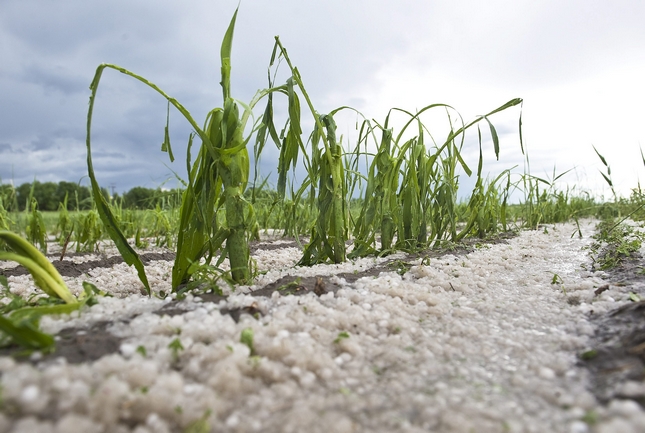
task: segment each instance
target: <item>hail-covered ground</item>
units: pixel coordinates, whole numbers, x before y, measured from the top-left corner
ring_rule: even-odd
[[[92,270],[79,278],[65,278],[71,290],[79,294],[84,280],[113,295],[70,316],[44,317],[40,327],[53,335],[68,327],[91,341],[93,325],[107,322],[102,329],[120,340],[116,351],[92,361],[72,363],[61,357],[21,360],[0,356],[1,394],[0,432],[118,433],[133,432],[541,432],[645,432],[645,411],[632,400],[614,400],[602,405],[590,391],[589,373],[580,365],[580,355],[588,349],[594,329],[589,319],[591,310],[597,315],[630,301],[614,286],[596,295],[596,289],[607,283],[591,270],[588,247],[595,223],[581,223],[581,238],[574,224],[549,226],[540,231],[525,231],[503,243],[483,245],[468,253],[409,260],[410,266],[348,281],[337,274],[361,273],[394,257],[361,259],[337,265],[320,265],[309,268],[294,267],[301,254],[297,247],[257,250],[253,255],[262,274],[250,286],[237,288],[217,303],[190,296],[181,302],[142,295],[136,272],[123,264]],[[338,290],[285,297],[279,290],[264,298],[250,293],[287,275],[322,276],[327,287],[333,285]],[[170,291],[171,262],[158,261],[146,265],[153,292]],[[12,292],[27,297],[36,291],[29,276],[9,277]],[[226,311],[251,312],[235,318]]]

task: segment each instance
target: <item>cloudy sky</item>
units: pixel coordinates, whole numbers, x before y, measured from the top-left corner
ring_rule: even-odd
[[[609,195],[599,171],[604,170],[591,145],[607,157],[618,192],[626,195],[645,175],[640,149],[645,143],[645,3],[640,0],[416,0],[327,0],[314,2],[301,0],[241,1],[233,47],[232,69],[233,97],[248,102],[257,90],[266,87],[268,66],[275,35],[279,35],[302,76],[318,112],[326,112],[345,104],[382,123],[392,106],[414,111],[432,103],[449,103],[468,121],[518,97],[523,98],[523,134],[529,154],[532,173],[545,178],[573,169],[564,179],[578,188]],[[238,0],[112,0],[104,3],[85,0],[1,0],[0,9],[0,181],[19,184],[33,180],[86,182],[85,126],[90,83],[99,63],[115,63],[148,78],[182,103],[201,124],[208,110],[221,105],[219,46]],[[94,163],[99,183],[121,193],[134,186],[158,187],[172,177],[172,171],[185,175],[183,154],[190,128],[177,112],[171,112],[171,139],[179,162],[172,165],[159,150],[166,117],[166,102],[151,89],[122,74],[108,69],[103,75],[96,102],[92,135]],[[492,174],[517,165],[518,174],[525,170],[518,137],[519,107],[490,118],[499,127],[502,149],[497,163],[489,142],[485,142],[486,170]],[[339,117],[339,132],[350,138],[355,134],[356,114]],[[464,151],[469,163],[476,168],[477,144],[469,140]],[[264,172],[274,171],[275,151],[270,149],[262,159]]]

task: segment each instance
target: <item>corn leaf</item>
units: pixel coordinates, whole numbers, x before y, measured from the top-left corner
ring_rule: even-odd
[[[0,260],[8,260],[15,261],[27,268],[31,274],[37,286],[50,296],[61,298],[67,303],[76,303],[77,301],[71,293],[57,270],[45,256],[32,245],[15,233],[7,231],[0,231],[0,240],[4,241],[7,246],[16,253],[4,252],[0,252]]]
[[[0,331],[9,336],[12,342],[29,349],[47,351],[53,349],[55,342],[53,336],[39,331],[33,323],[29,322],[14,323],[13,321],[1,316],[0,317]]]
[[[166,124],[164,130],[164,140],[162,144],[161,151],[168,153],[170,161],[174,163],[174,156],[173,154],[169,136],[169,123],[170,107],[170,103],[168,103],[167,110],[167,117]]]

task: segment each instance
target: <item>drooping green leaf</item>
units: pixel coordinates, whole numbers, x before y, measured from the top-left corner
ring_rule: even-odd
[[[167,110],[167,117],[166,124],[164,130],[164,140],[162,144],[161,151],[168,153],[170,161],[174,163],[174,157],[170,141],[169,132],[169,122],[170,108],[170,104],[168,101]]]
[[[235,23],[238,11],[237,8],[231,20],[222,42],[220,53],[221,65],[221,71],[222,79],[221,84],[223,92],[223,97],[225,101],[230,97],[230,86],[231,64],[231,55],[233,38]]]
[[[0,315],[0,331],[10,337],[11,342],[32,350],[39,350],[45,352],[52,350],[55,344],[54,337],[38,330],[34,324],[30,322],[22,322],[18,324]]]
[[[0,239],[15,253],[5,252],[0,252],[0,260],[6,260],[15,261],[25,267],[31,274],[37,286],[50,296],[59,298],[70,304],[77,302],[76,298],[72,295],[59,273],[49,260],[32,245],[15,233],[8,231],[0,231]]]
[[[493,142],[496,159],[499,160],[499,154],[500,150],[499,143],[499,139],[496,130],[494,126],[487,117],[483,118],[485,119],[489,126]]]

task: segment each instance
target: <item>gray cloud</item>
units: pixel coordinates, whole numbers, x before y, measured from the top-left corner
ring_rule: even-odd
[[[47,150],[56,147],[55,141],[52,137],[46,136],[39,136],[35,139],[30,142],[32,150],[38,151],[43,150]]]
[[[564,99],[566,89],[620,67],[624,70],[644,70],[645,6],[633,1],[600,2],[507,0],[436,2],[402,1],[395,3],[370,0],[310,2],[276,0],[269,2],[241,2],[233,47],[232,72],[233,96],[247,102],[267,83],[267,68],[275,35],[279,35],[294,64],[298,67],[317,110],[327,112],[339,105],[351,105],[382,122],[387,108],[409,100],[419,105],[442,102],[468,105],[465,112],[492,108],[515,96],[527,97],[525,117],[526,133],[536,164],[554,160],[549,145],[561,152],[567,146],[545,143],[545,130],[549,141],[571,140],[550,116],[560,120],[586,108],[587,103]],[[183,103],[200,125],[210,109],[221,104],[219,44],[238,0],[167,2],[148,0],[117,0],[99,3],[80,0],[4,0],[0,5],[0,104],[0,178],[29,181],[34,178],[76,180],[85,175],[85,124],[90,83],[99,62],[116,63],[150,79]],[[167,112],[164,99],[138,81],[114,71],[105,70],[97,97],[92,137],[95,161],[101,183],[116,183],[120,189],[163,182],[170,174],[166,156],[159,151]],[[171,110],[171,137],[178,161],[170,167],[183,175],[186,142],[191,128],[175,110]],[[493,119],[503,142],[502,155],[510,165],[522,160],[513,150],[517,145],[517,117]],[[275,149],[262,157],[264,172],[274,171]],[[276,97],[276,116],[285,119],[285,99]],[[349,116],[339,130],[349,135],[356,119]],[[579,158],[559,156],[558,165],[579,164]],[[283,61],[276,84],[282,84],[289,74]],[[599,122],[576,120],[579,129],[597,127]],[[620,94],[621,90],[595,87],[590,92]],[[638,81],[634,81],[634,98],[645,93]],[[478,146],[469,141],[467,152],[477,157]],[[551,94],[550,107],[539,99]],[[616,85],[632,80],[620,75]],[[639,131],[625,139],[637,142]],[[486,130],[485,152],[491,152]],[[577,144],[589,148],[587,137]],[[550,155],[536,155],[541,148]]]
[[[59,92],[65,95],[69,95],[77,93],[85,93],[87,88],[87,79],[76,74],[72,71],[64,67],[49,67],[41,65],[30,65],[25,68],[21,75],[23,80],[28,83],[35,84],[44,88],[45,92]]]

